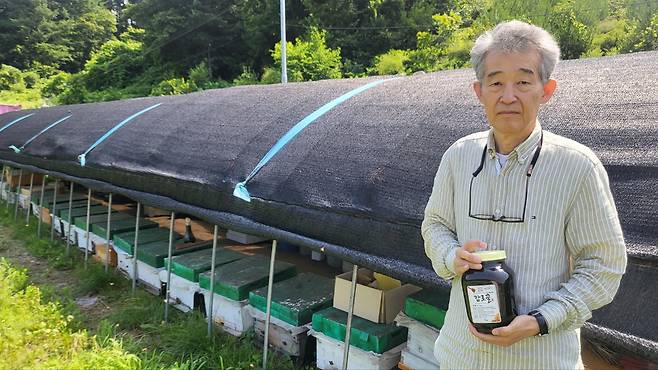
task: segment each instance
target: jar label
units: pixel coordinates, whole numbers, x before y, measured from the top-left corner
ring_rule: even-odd
[[[470,308],[471,316],[473,323],[484,324],[500,323],[502,321],[496,285],[492,284],[488,285],[472,285],[467,287]]]

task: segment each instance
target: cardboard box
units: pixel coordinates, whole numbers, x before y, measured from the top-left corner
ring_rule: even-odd
[[[388,290],[380,290],[377,286],[377,281],[374,277],[373,272],[362,267],[357,273],[357,282],[354,311],[354,314],[360,317],[376,323],[389,323],[393,322],[396,316],[403,309],[405,297],[422,289],[411,284],[402,284],[400,287]],[[352,272],[347,272],[337,276],[336,275],[334,293],[334,307],[347,312],[348,311],[351,287],[351,278]]]

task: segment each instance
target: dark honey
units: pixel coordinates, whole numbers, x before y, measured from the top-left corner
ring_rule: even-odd
[[[482,259],[482,269],[478,270],[471,269],[462,274],[462,287],[468,318],[478,332],[490,334],[493,328],[506,326],[515,318],[517,314],[514,296],[513,275],[512,269],[505,264],[506,255],[504,250],[497,251],[486,251],[476,252]]]

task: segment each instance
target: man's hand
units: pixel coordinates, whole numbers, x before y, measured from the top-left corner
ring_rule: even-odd
[[[488,247],[486,243],[478,240],[469,240],[461,247],[456,251],[453,268],[456,274],[460,275],[470,269],[482,269],[481,258],[472,252],[474,252]]]
[[[514,318],[514,319],[508,326],[497,328],[492,330],[492,335],[488,334],[479,333],[471,323],[468,323],[470,332],[481,340],[485,342],[505,347],[509,346],[525,338],[537,335],[540,331],[537,321],[533,316],[527,315],[521,315]]]

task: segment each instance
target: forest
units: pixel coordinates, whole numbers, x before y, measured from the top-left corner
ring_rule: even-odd
[[[281,79],[281,57],[279,0],[0,0],[0,104],[20,104],[25,108],[113,100],[143,96],[181,94],[200,90],[240,85],[278,83]],[[586,58],[658,49],[658,1],[653,0],[394,0],[286,0],[288,82],[292,82],[377,75],[408,74],[469,67],[469,49],[480,34],[501,21],[518,19],[544,27],[554,35],[561,46],[563,59]]]

